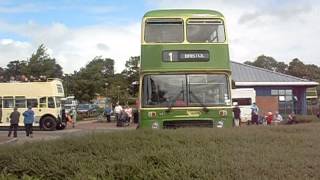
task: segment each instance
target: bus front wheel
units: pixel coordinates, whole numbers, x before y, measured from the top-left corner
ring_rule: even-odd
[[[54,118],[50,117],[51,116],[47,116],[43,118],[41,122],[42,122],[42,129],[46,131],[52,131],[56,129],[57,123]]]

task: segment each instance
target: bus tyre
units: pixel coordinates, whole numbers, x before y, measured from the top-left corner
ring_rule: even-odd
[[[46,131],[52,131],[56,129],[57,123],[54,118],[50,117],[51,116],[47,116],[43,118],[42,121],[42,129]]]

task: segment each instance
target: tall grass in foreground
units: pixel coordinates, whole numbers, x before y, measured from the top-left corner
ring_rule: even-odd
[[[320,179],[320,123],[315,123],[302,125],[270,127],[254,127],[219,129],[192,129],[162,130],[156,131],[148,130],[108,133],[94,133],[82,137],[78,137],[6,147],[1,146],[0,153],[0,178],[23,178],[58,179],[166,179]]]

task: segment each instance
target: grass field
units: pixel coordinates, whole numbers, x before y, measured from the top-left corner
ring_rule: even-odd
[[[218,129],[189,129],[167,130],[141,130],[121,132],[92,134],[82,137],[26,144],[0,148],[0,178],[71,179],[201,179],[320,179],[320,122],[298,125],[270,127],[259,127],[255,126],[240,128]]]

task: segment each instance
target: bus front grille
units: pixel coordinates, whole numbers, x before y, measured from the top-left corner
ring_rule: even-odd
[[[164,121],[163,124],[163,128],[177,128],[194,127],[199,127],[212,128],[213,126],[213,121],[211,120],[177,120],[175,121]]]

